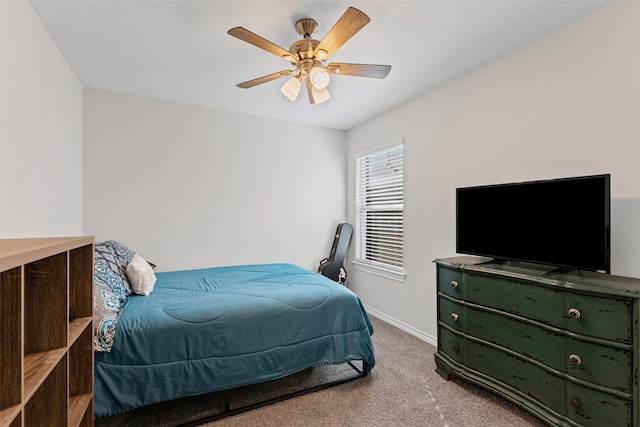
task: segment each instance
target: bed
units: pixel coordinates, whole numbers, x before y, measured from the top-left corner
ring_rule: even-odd
[[[347,288],[321,275],[292,264],[241,265],[146,274],[154,279],[149,295],[137,294],[127,270],[138,256],[119,242],[109,241],[96,244],[94,278],[95,416],[100,417],[159,402],[278,379],[314,366],[361,361],[364,375],[376,365],[371,337],[373,328],[359,298]]]

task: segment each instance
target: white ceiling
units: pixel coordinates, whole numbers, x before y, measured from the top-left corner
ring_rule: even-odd
[[[549,32],[609,3],[609,1],[575,0],[424,0],[403,1],[339,0],[258,1],[179,0],[31,0],[32,5],[84,86],[319,126],[347,130],[452,78]],[[320,26],[314,38],[321,40],[349,6],[357,7],[371,18],[371,22],[330,57],[330,62],[388,64],[393,68],[385,80],[333,75],[329,89],[332,98],[323,104],[311,105],[303,90],[295,103],[286,99],[279,90],[286,79],[275,80],[249,89],[237,88],[235,84],[294,67],[278,57],[226,34],[231,27],[241,26],[286,49],[299,38],[293,24],[301,17],[312,17]]]

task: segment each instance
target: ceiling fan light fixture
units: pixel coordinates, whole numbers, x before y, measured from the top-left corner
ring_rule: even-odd
[[[313,99],[315,104],[320,104],[330,99],[330,94],[328,90],[329,89],[324,88],[322,89],[318,89],[312,86],[312,91]]]
[[[301,82],[297,75],[288,79],[282,87],[281,91],[286,97],[292,101],[295,101],[297,98],[301,89]]]
[[[290,54],[284,54],[283,56],[282,54],[282,59],[286,60],[293,63],[296,63],[298,60],[294,55]]]
[[[316,58],[318,61],[322,61],[326,60],[329,56],[328,52],[327,51],[323,49],[319,49],[316,54]]]
[[[312,38],[318,27],[317,22],[310,18],[302,18],[295,23],[295,30],[303,38],[291,44],[289,50],[283,48],[242,27],[231,28],[227,33],[232,36],[288,61],[293,65],[296,69],[277,72],[237,84],[241,88],[246,89],[287,76],[298,74],[286,82],[281,88],[281,92],[290,100],[297,100],[303,82],[311,104],[326,102],[331,97],[326,87],[330,84],[331,74],[335,74],[383,79],[389,72],[392,66],[388,65],[341,63],[331,63],[325,66],[323,62],[337,51],[340,47],[369,23],[370,18],[357,8],[349,7],[338,20],[324,37],[319,41]]]
[[[310,70],[309,74],[309,78],[311,83],[315,89],[321,90],[326,88],[329,84],[330,80],[330,76],[328,72],[323,68],[315,66]]]

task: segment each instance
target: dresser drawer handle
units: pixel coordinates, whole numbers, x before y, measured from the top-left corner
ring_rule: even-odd
[[[453,280],[450,282],[450,286],[454,288],[457,288],[459,285],[457,281]]]
[[[574,308],[570,308],[568,312],[570,318],[572,318],[577,319],[581,317],[581,314],[579,310]]]
[[[570,402],[571,406],[575,408],[579,408],[581,405],[580,401],[576,399],[571,399]]]
[[[581,359],[578,355],[574,354],[571,354],[569,357],[570,361],[573,365],[578,366],[582,364],[582,360]]]
[[[451,315],[450,316],[453,321],[457,321],[459,317],[459,315],[453,312],[449,314]]]

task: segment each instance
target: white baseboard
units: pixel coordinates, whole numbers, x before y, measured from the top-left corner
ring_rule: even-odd
[[[367,313],[375,317],[400,329],[434,346],[437,346],[437,338],[433,336],[404,323],[396,319],[365,305]]]

